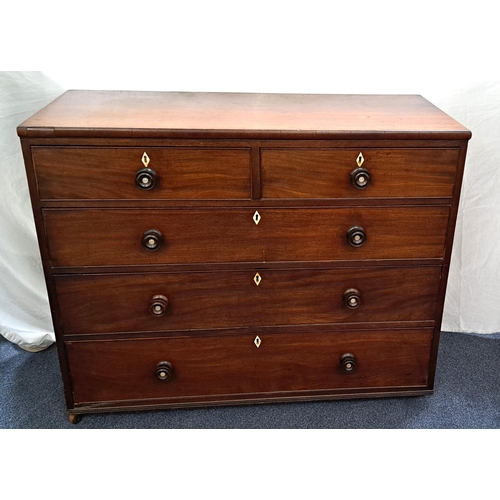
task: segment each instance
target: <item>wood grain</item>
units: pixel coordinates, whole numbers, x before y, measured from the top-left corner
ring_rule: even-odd
[[[221,93],[96,91],[71,91],[67,92],[18,127],[19,136],[44,137],[168,137],[228,138],[245,137],[311,139],[328,138],[415,139],[468,139],[471,134],[468,130],[422,97],[415,95],[360,95]]]
[[[34,147],[32,151],[38,182],[38,187],[41,199],[132,199],[141,200],[164,199],[251,199],[250,184],[251,175],[250,160],[250,149],[180,148],[157,148],[145,146],[141,148],[65,148]],[[144,166],[141,159],[145,151],[150,159],[148,166],[156,172],[157,180],[155,187],[149,191],[140,190],[135,184],[136,173]]]
[[[375,197],[400,197],[404,198],[425,197],[451,197],[453,192],[459,149],[365,149],[361,150],[321,149],[264,149],[261,152],[262,186],[262,198],[339,198],[348,197],[356,199]],[[361,166],[367,169],[373,181],[364,189],[358,189],[350,182],[350,173],[358,167],[356,159],[361,151],[365,160]]]
[[[379,388],[426,387],[432,329],[416,330],[371,331],[356,333],[289,334],[261,335],[262,345],[257,349],[254,343],[255,335],[247,334],[235,336],[136,340],[118,340],[69,342],[65,343],[71,368],[71,377],[76,405],[100,401],[137,400],[145,405],[151,398],[169,400],[181,398],[184,403],[201,395],[207,396],[236,394],[265,398],[292,391],[307,393],[351,388]],[[358,358],[358,370],[346,375],[340,368],[340,356],[349,351]],[[174,375],[168,382],[159,381],[154,374],[159,361],[168,361],[173,365]]]
[[[442,258],[449,211],[448,206],[426,207],[356,208],[260,209],[261,220],[257,226],[253,221],[254,209],[143,210],[44,210],[44,217],[53,266],[97,266],[193,263],[303,261],[325,260]],[[165,243],[158,251],[152,252],[140,247],[142,234],[153,227],[164,235]],[[359,248],[350,247],[346,237],[347,229],[359,225],[367,231],[367,243]]]
[[[275,270],[260,270],[261,281],[257,287],[254,281],[255,271],[237,272],[159,273],[144,275],[115,275],[59,276],[55,278],[64,330],[66,334],[194,330],[264,326],[358,322],[420,321],[433,319],[440,278],[440,266],[419,268],[360,268],[281,271]],[[156,317],[148,310],[151,298],[160,294],[168,298],[168,306],[166,315]],[[361,295],[361,306],[353,311],[343,303],[343,293],[350,288],[357,288]]]

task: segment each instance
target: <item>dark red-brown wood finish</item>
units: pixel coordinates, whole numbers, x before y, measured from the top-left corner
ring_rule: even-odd
[[[430,394],[433,389],[440,330],[469,131],[420,96],[373,96],[81,91],[69,91],[17,128],[21,139],[37,232],[49,297],[70,420],[75,424],[82,413],[205,405]]]

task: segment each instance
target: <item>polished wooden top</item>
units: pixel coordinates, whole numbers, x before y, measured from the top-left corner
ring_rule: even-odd
[[[202,93],[179,92],[95,91],[69,90],[19,126],[18,136],[43,137],[99,137],[244,138],[389,139],[469,139],[471,132],[419,95],[336,95],[314,94]]]

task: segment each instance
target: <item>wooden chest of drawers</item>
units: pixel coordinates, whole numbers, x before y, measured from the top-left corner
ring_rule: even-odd
[[[82,413],[204,405],[432,394],[444,299],[469,131],[419,96],[363,96],[69,91],[18,127],[23,150],[71,422]]]

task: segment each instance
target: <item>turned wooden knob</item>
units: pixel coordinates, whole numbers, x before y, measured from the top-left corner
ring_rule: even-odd
[[[364,229],[360,226],[353,226],[347,231],[346,236],[350,244],[354,247],[359,247],[363,245],[366,241],[367,237]]]
[[[156,295],[152,297],[150,302],[149,309],[152,314],[156,316],[161,316],[165,314],[167,310],[168,304],[168,300],[166,296],[160,295]]]
[[[344,305],[350,309],[355,309],[359,307],[361,303],[360,292],[356,289],[352,288],[345,291],[343,295]]]
[[[369,172],[366,168],[357,168],[350,173],[351,182],[356,188],[361,189],[365,189],[371,182],[371,176]]]
[[[357,362],[356,357],[352,354],[350,353],[346,353],[341,356],[340,361],[341,366],[342,370],[346,373],[350,373],[354,372],[357,368]]]
[[[151,251],[155,251],[159,249],[163,242],[163,236],[161,232],[155,229],[151,229],[144,232],[141,240],[142,246],[146,249]]]
[[[135,182],[138,187],[143,190],[149,190],[153,189],[156,183],[156,173],[153,169],[149,168],[142,168],[136,172]]]
[[[167,361],[162,361],[157,364],[156,370],[155,372],[156,376],[159,380],[166,381],[170,380],[173,374],[173,368],[171,363]]]

